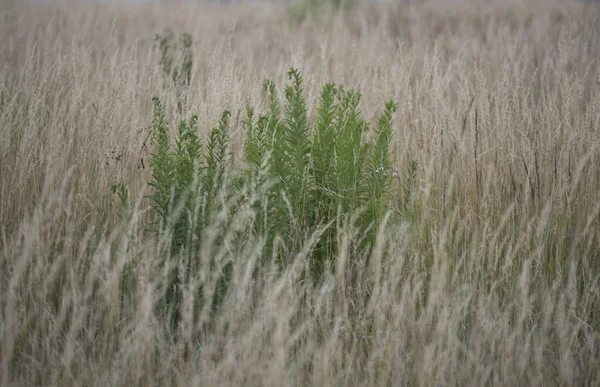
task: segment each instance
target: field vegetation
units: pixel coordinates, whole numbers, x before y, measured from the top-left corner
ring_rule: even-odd
[[[600,5],[581,1],[426,0],[383,3],[349,1],[278,3],[135,2],[23,1],[0,2],[0,385],[207,386],[600,385]]]

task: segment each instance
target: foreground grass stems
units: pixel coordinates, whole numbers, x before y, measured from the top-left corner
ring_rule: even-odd
[[[600,163],[599,142],[600,114],[598,5],[576,1],[484,2],[462,0],[408,5],[355,3],[347,9],[291,21],[288,6],[143,3],[129,4],[1,2],[0,13],[0,385],[301,385],[596,385],[600,383]],[[152,40],[156,33],[172,30],[168,44]]]

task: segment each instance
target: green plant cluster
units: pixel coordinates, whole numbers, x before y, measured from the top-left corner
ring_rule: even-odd
[[[362,116],[359,106],[361,96],[357,90],[347,90],[330,82],[323,87],[315,116],[309,119],[303,95],[302,78],[298,71],[292,68],[288,74],[292,83],[285,88],[285,106],[281,106],[275,85],[270,81],[265,82],[264,89],[268,96],[269,110],[256,118],[251,109],[245,122],[247,137],[244,157],[252,174],[266,166],[269,176],[276,182],[271,191],[269,228],[260,230],[270,236],[277,230],[292,249],[297,249],[300,241],[311,235],[317,225],[333,223],[339,214],[352,214],[360,210],[359,226],[365,235],[364,243],[355,247],[362,249],[372,242],[375,231],[388,207],[390,198],[391,164],[389,153],[392,118],[396,108],[393,102],[388,102],[375,130],[374,142],[367,141],[369,126]],[[337,253],[336,229],[332,226],[319,245],[311,262],[312,272],[316,277],[322,274],[326,261]]]
[[[155,41],[159,47],[160,55],[159,64],[165,74],[170,77],[175,84],[183,86],[189,86],[191,82],[191,78],[193,62],[193,53],[192,48],[193,40],[191,35],[187,33],[183,33],[179,40],[179,46],[172,33],[156,34]]]
[[[217,252],[222,245],[221,239],[240,211],[251,211],[251,226],[239,228],[239,237],[257,236],[265,239],[265,259],[275,259],[282,268],[301,251],[303,243],[319,230],[324,230],[310,256],[307,277],[318,283],[338,253],[338,228],[341,222],[352,218],[362,237],[351,246],[353,256],[368,258],[379,226],[386,213],[394,212],[402,216],[409,213],[414,197],[417,167],[416,162],[412,162],[404,187],[404,204],[392,185],[394,176],[389,151],[392,132],[392,119],[397,106],[390,100],[371,131],[359,108],[361,96],[358,90],[347,90],[331,82],[323,86],[314,117],[309,116],[303,93],[303,78],[293,67],[288,73],[291,82],[284,88],[284,102],[280,98],[275,84],[268,79],[264,84],[267,106],[264,113],[258,114],[249,107],[244,123],[246,141],[241,161],[234,163],[229,151],[229,111],[224,111],[217,127],[213,128],[203,149],[198,134],[196,114],[180,122],[174,142],[170,137],[163,106],[158,98],[154,98],[154,115],[151,141],[153,148],[150,158],[152,194],[150,198],[156,219],[153,229],[168,237],[172,272],[164,303],[174,316],[181,301],[179,289],[201,269],[198,251],[202,249]],[[227,270],[225,266],[219,289],[226,291]],[[224,211],[230,221],[217,222],[213,218]],[[122,193],[122,187],[114,187],[115,192]],[[181,259],[186,262],[182,270]]]
[[[297,3],[292,5],[289,10],[289,13],[293,22],[301,23],[310,18],[318,19],[324,12],[337,12],[350,10],[353,6],[356,0],[302,0]]]

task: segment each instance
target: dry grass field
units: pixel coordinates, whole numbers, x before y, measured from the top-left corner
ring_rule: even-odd
[[[578,1],[430,0],[356,5],[336,12],[323,8],[301,21],[297,9],[279,4],[218,4],[187,1],[138,3],[62,1],[37,3],[0,1],[0,386],[55,385],[112,386],[259,386],[600,385],[600,5]],[[197,113],[198,134],[204,143],[225,109],[229,109],[232,164],[242,159],[247,134],[244,128],[247,107],[261,109],[268,104],[262,82],[269,77],[279,89],[290,83],[285,74],[293,66],[301,71],[308,115],[318,114],[321,87],[329,81],[361,91],[360,109],[367,122],[375,123],[387,100],[396,101],[390,149],[391,165],[400,177],[388,186],[392,193],[406,191],[407,165],[417,160],[418,170],[410,196],[411,216],[384,216],[369,247],[360,250],[362,236],[348,214],[339,213],[331,229],[335,251],[318,281],[309,277],[308,267],[325,231],[290,233],[284,259],[269,260],[265,234],[238,231],[253,223],[256,213],[222,209],[206,232],[230,228],[214,247],[198,250],[200,268],[180,287],[179,320],[175,329],[158,306],[167,272],[165,262],[178,262],[167,232],[149,231],[155,218],[151,205],[153,97],[160,97],[173,135],[176,122]],[[155,35],[190,36],[189,86],[166,74]],[[112,184],[123,184],[127,210],[111,189]],[[185,50],[172,53],[173,69],[186,62]],[[224,292],[217,280],[227,265],[229,284]],[[221,289],[219,307],[203,301]]]

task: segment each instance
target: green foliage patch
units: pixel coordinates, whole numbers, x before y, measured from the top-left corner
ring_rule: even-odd
[[[323,85],[315,114],[310,116],[305,102],[302,75],[293,67],[288,73],[290,83],[285,86],[282,100],[275,84],[269,79],[263,83],[267,103],[264,111],[258,114],[250,107],[243,122],[246,140],[241,161],[233,163],[229,149],[229,111],[224,111],[218,124],[210,133],[204,149],[199,138],[196,114],[178,124],[176,139],[171,139],[162,102],[155,96],[150,160],[152,193],[150,197],[155,218],[152,229],[169,239],[170,283],[166,285],[164,304],[176,324],[182,286],[202,268],[199,251],[218,251],[223,244],[225,236],[240,211],[250,212],[251,224],[239,227],[236,235],[240,238],[265,238],[264,259],[275,259],[278,266],[283,268],[301,252],[303,243],[316,233],[321,235],[309,256],[308,270],[304,277],[318,284],[339,253],[338,234],[341,222],[352,218],[361,236],[351,247],[352,256],[368,259],[379,227],[386,213],[392,212],[398,217],[413,218],[415,209],[416,161],[410,164],[401,194],[391,184],[397,173],[392,173],[392,163],[389,151],[392,134],[393,116],[397,108],[393,101],[387,102],[375,126],[371,128],[360,109],[361,92],[331,83]],[[227,266],[224,266],[221,283],[213,301],[217,300],[227,288]],[[116,185],[114,189],[123,202],[124,188]],[[230,220],[216,222],[215,217],[224,215]]]
[[[331,13],[350,10],[354,6],[355,0],[302,0],[291,6],[289,12],[292,22],[301,23],[308,19],[315,19],[319,20],[321,15],[328,12]]]
[[[159,64],[165,74],[170,77],[175,84],[183,86],[189,86],[191,82],[191,78],[193,62],[193,53],[192,48],[193,40],[191,35],[187,33],[183,33],[180,38],[178,43],[172,33],[168,32],[163,34],[157,34],[154,38],[160,52]]]

